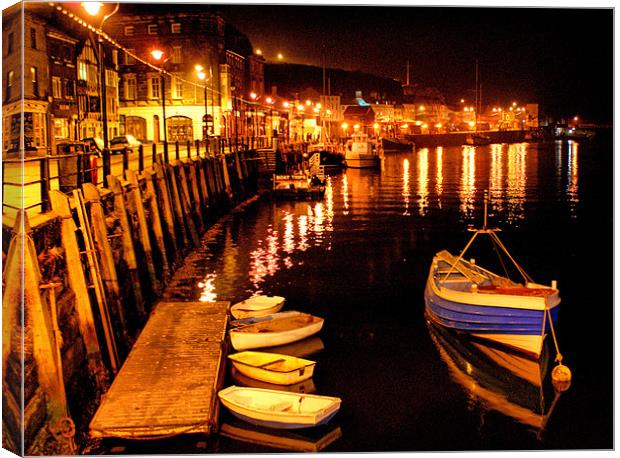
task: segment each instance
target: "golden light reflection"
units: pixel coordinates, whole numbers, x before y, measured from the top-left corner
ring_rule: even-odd
[[[216,287],[215,286],[216,272],[207,274],[204,280],[198,283],[198,287],[201,288],[201,292],[200,296],[199,301],[204,302],[213,302],[217,300],[217,295],[215,291]]]
[[[349,205],[348,184],[347,175],[343,175],[342,180],[342,187],[341,194],[343,198],[343,205],[344,209],[343,214],[348,216],[349,212]]]
[[[410,215],[409,210],[409,200],[410,196],[409,181],[409,171],[410,167],[409,160],[405,158],[403,161],[403,183],[402,192],[404,207],[403,215],[406,216]]]
[[[526,166],[527,152],[525,144],[511,144],[508,148],[507,183],[506,198],[508,211],[507,220],[510,223],[524,218],[524,208],[526,184]]]
[[[421,148],[418,153],[417,169],[419,204],[419,212],[420,216],[424,216],[426,214],[428,207],[428,196],[429,192],[428,187],[428,169],[429,165],[428,160],[429,151],[428,148]]]
[[[570,217],[576,217],[576,212],[577,204],[579,200],[578,195],[578,150],[579,144],[571,140],[568,143],[567,178],[567,187],[566,191],[569,204]]]
[[[297,245],[297,249],[301,251],[306,251],[309,247],[307,239],[308,229],[308,219],[307,215],[303,215],[298,218],[298,226],[299,240]]]
[[[439,200],[439,206],[441,209],[441,196],[443,192],[443,147],[439,146],[436,150],[436,181],[435,188],[437,196]]]
[[[460,209],[461,213],[468,217],[474,210],[475,190],[475,148],[471,146],[464,146],[462,153],[462,161],[461,184],[459,192],[461,204]]]
[[[503,144],[491,144],[491,158],[489,184],[489,195],[491,199],[491,207],[499,211],[503,210],[503,201],[502,197],[504,185],[503,180]]]
[[[294,233],[294,215],[287,212],[282,219],[284,223],[283,251],[287,254],[293,252],[295,248]]]

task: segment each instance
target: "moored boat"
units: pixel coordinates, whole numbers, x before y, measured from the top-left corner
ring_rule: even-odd
[[[322,328],[324,321],[323,319],[306,313],[301,313],[297,315],[283,317],[241,326],[231,329],[229,333],[232,345],[237,350],[243,350],[282,345],[297,341],[318,333]]]
[[[384,153],[397,152],[411,152],[414,148],[414,144],[405,140],[395,137],[392,138],[388,137],[381,137],[381,143]]]
[[[246,387],[239,387],[234,385],[220,391],[218,395],[223,405],[229,409],[233,415],[252,424],[274,428],[294,429],[311,427],[327,423],[340,410],[341,398],[303,393],[300,394],[280,391]]]
[[[483,228],[475,231],[473,236],[459,256],[454,256],[445,250],[435,254],[430,268],[425,291],[426,312],[430,319],[441,326],[462,331],[512,347],[539,358],[545,336],[557,318],[559,312],[560,296],[555,281],[549,286],[534,283],[524,270],[514,261],[496,234],[497,229],[486,228],[486,208],[487,202],[485,196],[485,223]],[[479,234],[488,234],[500,253],[504,252],[524,278],[524,283],[516,283],[506,277],[498,275],[473,263],[464,260],[463,256],[474,240]]]
[[[244,375],[233,366],[230,372],[231,378],[234,383],[239,386],[259,388],[300,393],[315,393],[317,390],[312,378],[290,385],[279,385],[258,380]]]
[[[317,362],[309,360],[281,354],[252,351],[245,351],[227,356],[237,370],[247,376],[259,380],[279,385],[290,385],[304,381],[312,377],[316,363]]]
[[[382,155],[382,151],[379,145],[366,134],[360,133],[354,133],[347,142],[345,150],[345,163],[347,168],[375,168],[381,166]]]
[[[468,135],[465,139],[464,145],[471,146],[482,146],[491,144],[491,140],[490,136],[479,133],[473,133],[475,134]]]
[[[279,296],[256,295],[233,305],[230,310],[233,317],[239,319],[253,317],[260,317],[276,313],[283,307],[286,298]]]

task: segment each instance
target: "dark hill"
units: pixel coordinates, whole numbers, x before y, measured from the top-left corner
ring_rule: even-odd
[[[327,81],[329,78],[331,89],[331,95],[340,95],[342,103],[350,103],[355,97],[357,91],[361,91],[363,98],[369,102],[381,101],[392,102],[401,102],[403,92],[400,82],[390,79],[357,71],[353,72],[337,69],[326,69],[326,94],[329,90]],[[311,88],[320,94],[323,90],[323,69],[319,67],[297,64],[276,64],[270,63],[265,65],[265,87],[268,92],[271,86],[276,86],[278,94],[287,97],[293,97],[296,93],[300,93]]]

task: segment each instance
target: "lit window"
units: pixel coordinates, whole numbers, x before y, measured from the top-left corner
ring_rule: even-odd
[[[58,99],[62,98],[62,83],[60,78],[58,77],[52,77],[52,94],[55,99]]]
[[[157,35],[157,24],[151,24],[147,26],[147,31],[149,35]]]
[[[87,81],[87,75],[88,75],[86,62],[82,61],[78,61],[78,79],[81,80]]]
[[[154,77],[149,78],[149,85],[150,93],[149,95],[151,99],[159,99],[160,97],[160,76],[156,76]]]
[[[6,97],[7,101],[11,96],[11,92],[14,82],[14,71],[9,71],[7,75],[7,80]]]
[[[183,95],[183,81],[180,79],[175,77],[172,82],[173,94],[173,98],[178,99],[182,99]]]
[[[125,26],[124,29],[124,35],[127,36],[133,36],[134,34],[134,26]]]
[[[136,76],[134,75],[126,75],[125,78],[125,99],[130,100],[135,100],[136,96]]]
[[[36,67],[31,67],[30,69],[32,85],[32,93],[34,96],[38,96],[39,92],[38,77],[38,72]]]
[[[181,24],[179,23],[172,23],[171,26],[171,33],[176,34],[180,33],[181,31]]]

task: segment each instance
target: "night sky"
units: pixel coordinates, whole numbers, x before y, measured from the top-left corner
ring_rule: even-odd
[[[287,62],[320,65],[324,49],[327,67],[359,70],[404,81],[407,59],[410,63],[411,82],[439,88],[451,103],[463,98],[473,100],[475,83],[475,62],[478,58],[484,104],[507,104],[514,100],[521,102],[536,101],[544,105],[546,112],[558,116],[580,115],[583,119],[611,121],[613,102],[613,13],[611,9],[506,8],[460,7],[376,6],[254,5],[223,5],[219,8],[227,19],[250,38],[255,48],[260,48],[268,61],[274,61],[277,53],[282,52]]]

